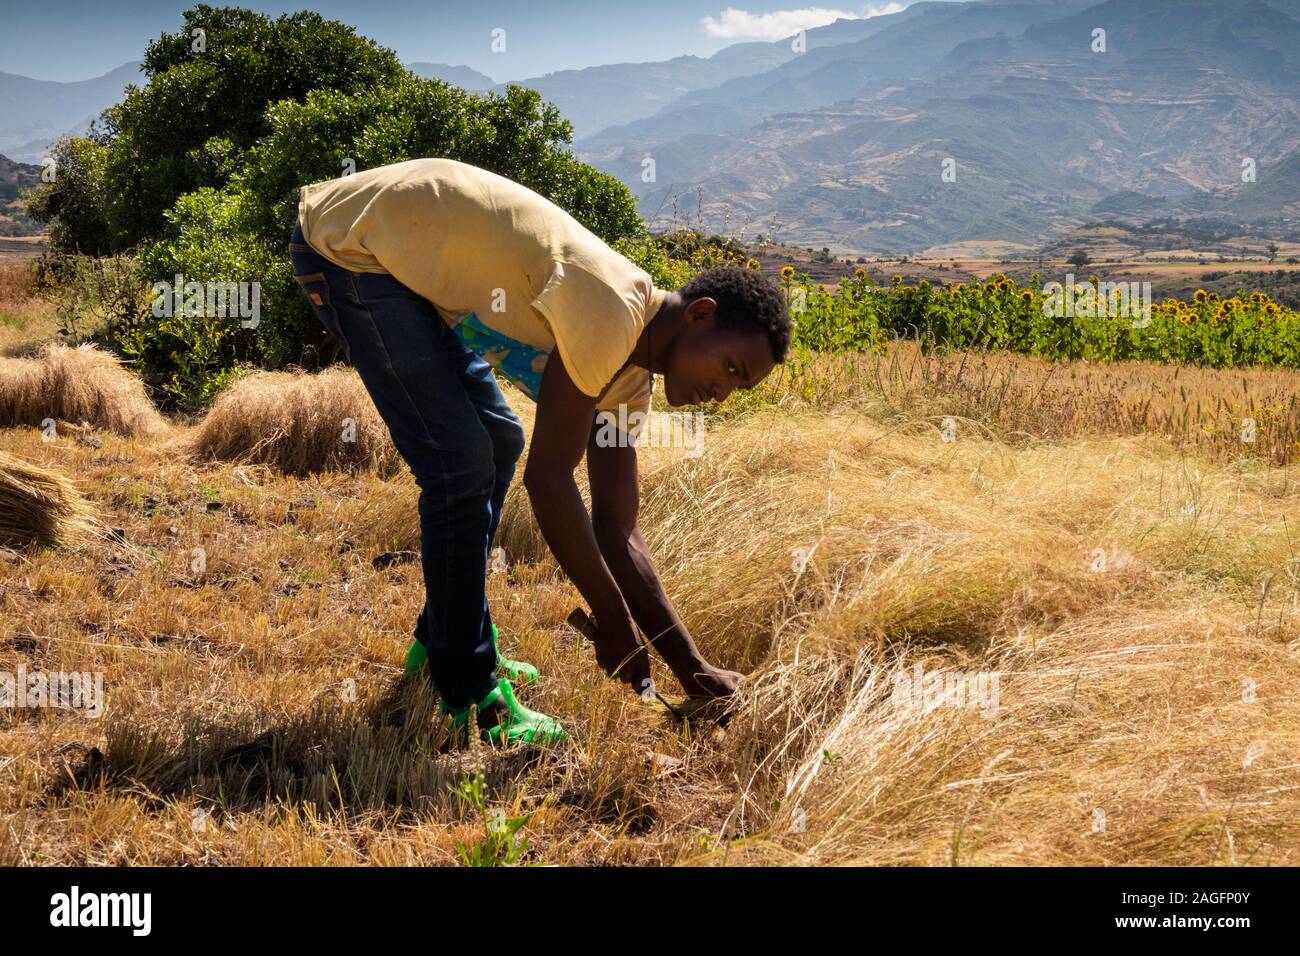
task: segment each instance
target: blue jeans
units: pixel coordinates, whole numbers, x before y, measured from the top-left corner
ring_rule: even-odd
[[[289,241],[289,255],[295,277],[311,303],[316,316],[350,359],[420,488],[419,509],[425,601],[414,634],[426,647],[431,675],[448,707],[461,707],[482,698],[496,686],[494,651],[485,582],[487,563],[506,494],[525,444],[525,431],[502,394],[490,365],[462,343],[429,302],[388,275],[355,272],[336,266],[310,248],[298,226]]]

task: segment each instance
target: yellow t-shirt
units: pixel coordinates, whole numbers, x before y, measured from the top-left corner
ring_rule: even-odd
[[[301,188],[298,217],[306,241],[326,259],[351,271],[388,274],[433,304],[466,345],[535,400],[548,355],[556,346],[575,385],[585,394],[597,398],[596,408],[616,412],[622,403],[630,413],[649,411],[653,377],[647,370],[626,363],[646,323],[655,316],[665,297],[648,276],[549,200],[508,179],[470,165],[447,159],[419,159],[388,165]]]

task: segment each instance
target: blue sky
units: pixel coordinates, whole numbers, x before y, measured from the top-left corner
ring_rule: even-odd
[[[684,54],[706,56],[736,41],[779,38],[842,16],[860,16],[903,8],[914,0],[869,0],[868,4],[821,0],[501,0],[312,0],[295,3],[246,2],[234,4],[272,15],[306,8],[352,25],[363,34],[395,50],[404,62],[429,61],[471,66],[502,83],[557,70],[615,62],[658,60]],[[147,41],[165,30],[175,31],[189,3],[163,0],[0,0],[0,71],[43,79],[67,81],[86,79],[140,57]],[[492,30],[505,29],[505,52],[491,51]]]

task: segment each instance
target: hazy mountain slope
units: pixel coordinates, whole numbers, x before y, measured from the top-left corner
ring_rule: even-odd
[[[404,65],[416,75],[429,79],[437,79],[471,92],[483,92],[491,89],[496,85],[494,80],[486,75],[469,67],[465,66],[426,62],[412,62]]]
[[[747,128],[777,114],[825,107],[868,91],[873,94],[924,76],[956,45],[974,36],[992,36],[1009,30],[1022,31],[1025,24],[1085,7],[1090,0],[1051,0],[1045,3],[918,3],[899,13],[866,20],[862,38],[843,44],[811,43],[819,31],[809,31],[809,51],[761,75],[736,80],[684,96],[667,109],[639,123],[612,128],[576,144],[583,153],[600,154],[626,145],[640,151],[684,133],[729,132]]]
[[[878,34],[889,26],[916,17],[932,7],[948,7],[948,3],[920,2],[898,13],[864,19],[842,19],[804,32],[804,53],[795,53],[792,37],[773,42],[734,43],[708,58],[685,56],[657,62],[615,64],[558,72],[517,82],[540,92],[574,123],[576,141],[591,137],[612,126],[622,128],[680,105],[696,118],[692,128],[702,132],[739,128],[735,119],[717,120],[715,110],[695,111],[698,105],[731,101],[730,90],[745,91],[750,78],[759,75],[775,76],[778,87],[785,81],[772,70],[812,54],[816,58],[826,49],[854,43]],[[744,112],[744,125],[771,112],[761,110]],[[618,133],[614,139],[620,142],[624,134]]]
[[[537,90],[546,100],[555,104],[574,125],[575,138],[592,134],[614,123],[623,123],[651,114],[691,90],[719,84],[733,77],[763,72],[794,55],[789,49],[762,43],[748,43],[724,57],[720,54],[707,58],[684,56],[665,61],[616,64],[562,71],[520,81],[516,84]]]
[[[672,134],[663,115],[636,127],[643,138],[583,154],[627,180],[642,197],[642,211],[660,224],[703,210],[705,227],[771,233],[800,244],[854,251],[902,251],[967,240],[994,239],[1037,244],[1076,222],[1097,203],[1128,191],[1190,214],[1221,207],[1243,211],[1286,202],[1296,170],[1281,161],[1300,149],[1300,22],[1260,0],[1108,0],[1084,10],[1079,3],[1055,6],[1055,19],[1020,4],[961,3],[946,19],[933,12],[832,52],[840,77],[872,75],[861,95],[825,107],[778,114],[730,132]],[[1255,157],[1261,174],[1252,205],[1232,202],[1241,189],[1241,159]],[[802,57],[752,81],[756,89],[778,73],[790,77],[814,62]],[[641,182],[641,157],[655,158],[656,182]],[[1107,52],[1091,52],[1092,30],[1107,30]],[[942,162],[956,161],[956,182],[941,180]],[[1021,31],[1003,30],[1019,15],[1026,25]],[[609,141],[619,131],[609,130],[595,142]]]
[[[1265,221],[1288,217],[1293,223],[1300,224],[1300,149],[1275,163],[1265,165],[1258,170],[1258,177],[1255,183],[1242,185],[1226,203],[1226,212],[1237,218]]]
[[[1194,49],[1210,55],[1207,67],[1230,70],[1237,76],[1295,81],[1300,52],[1293,42],[1298,22],[1274,4],[1258,0],[1105,0],[1075,15],[1027,27],[1024,37],[1044,51],[1088,53],[1092,29],[1106,29],[1107,57],[1132,58],[1159,52],[1188,53]]]
[[[36,165],[18,163],[6,156],[0,154],[0,200],[6,203],[18,198],[20,192],[35,185],[39,181],[40,167]]]
[[[26,214],[25,204],[18,199],[20,193],[38,183],[41,171],[40,166],[18,163],[0,154],[0,236],[36,235],[42,232],[43,227],[29,219]]]
[[[45,152],[45,146],[64,133],[82,127],[105,108],[119,101],[129,83],[142,81],[138,62],[125,64],[101,76],[84,81],[65,83],[39,80],[8,73],[0,73],[0,151],[14,159],[37,162]]]
[[[683,56],[661,61],[609,64],[579,69],[565,70],[512,82],[538,91],[548,101],[556,105],[575,126],[575,140],[589,137],[612,125],[625,125],[655,114],[694,91],[713,88],[734,81],[743,84],[748,77],[764,73],[796,57],[790,39],[773,42],[744,42],[730,45],[709,57]],[[864,20],[838,20],[826,26],[807,31],[806,47],[812,50],[855,41],[878,31],[889,16]],[[495,88],[501,91],[507,84],[499,84]]]

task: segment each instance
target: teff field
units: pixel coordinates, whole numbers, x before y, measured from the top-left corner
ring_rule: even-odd
[[[1091,366],[1016,356],[923,355],[903,342],[877,357],[820,356],[778,372],[756,393],[708,410],[700,449],[652,446],[641,451],[642,523],[671,596],[709,658],[748,675],[727,714],[676,715],[606,679],[566,617],[581,599],[545,549],[521,488],[512,488],[488,591],[505,650],[539,665],[543,680],[520,694],[571,729],[568,746],[503,750],[451,740],[426,679],[404,680],[401,666],[421,594],[415,493],[352,372],[257,375],[238,381],[202,420],[159,419],[134,376],[97,353],[56,348],[0,364],[0,453],[71,480],[81,495],[57,541],[0,551],[0,672],[102,672],[101,716],[55,707],[0,708],[0,864],[1069,864],[1300,864],[1300,527],[1300,466],[1239,439],[1214,415],[1296,393],[1300,372],[1211,371],[1132,363]],[[52,413],[57,377],[91,384]],[[657,667],[655,680],[669,704],[681,701],[671,674]],[[508,393],[527,426],[532,405]],[[346,418],[357,441],[339,444]]]

